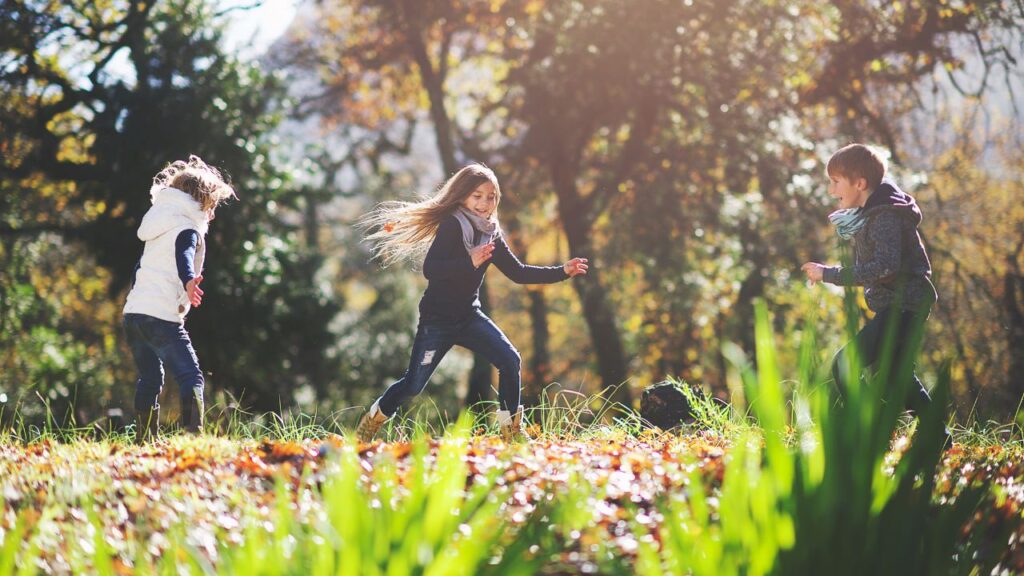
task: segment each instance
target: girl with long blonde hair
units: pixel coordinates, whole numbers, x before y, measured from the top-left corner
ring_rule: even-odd
[[[524,437],[520,399],[520,355],[500,329],[480,308],[479,290],[487,269],[492,262],[511,280],[519,284],[544,284],[555,283],[587,272],[587,259],[574,258],[559,266],[542,267],[525,265],[509,250],[497,217],[500,189],[496,176],[484,165],[475,163],[465,166],[443,184],[436,194],[417,202],[389,202],[381,204],[361,219],[361,225],[370,231],[366,239],[373,244],[374,256],[386,265],[406,260],[415,260],[425,253],[422,270],[428,284],[419,305],[420,316],[409,365],[403,377],[388,387],[363,416],[357,428],[357,437],[368,442],[400,406],[421,392],[443,357],[456,344],[486,357],[499,370],[499,399],[498,422],[505,440]]]

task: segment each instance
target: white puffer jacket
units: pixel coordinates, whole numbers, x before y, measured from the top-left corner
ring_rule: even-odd
[[[186,193],[174,188],[168,187],[152,191],[153,205],[145,215],[137,232],[138,238],[146,243],[133,288],[129,293],[122,313],[144,314],[172,322],[183,323],[190,308],[190,302],[178,274],[175,250],[176,239],[183,230],[196,230],[199,234],[199,240],[194,260],[194,269],[198,276],[201,272],[205,255],[205,236],[208,229],[208,218],[198,202]]]

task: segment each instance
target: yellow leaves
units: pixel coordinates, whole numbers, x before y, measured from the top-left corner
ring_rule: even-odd
[[[543,0],[529,0],[524,7],[524,12],[529,16],[535,16],[539,14],[544,8],[544,4],[545,4]]]
[[[615,134],[615,141],[620,144],[625,143],[629,138],[631,131],[631,126],[627,124],[619,127]]]
[[[814,83],[812,78],[808,71],[803,69],[797,71],[787,78],[787,85],[794,89],[803,89],[812,87]]]
[[[85,213],[88,218],[92,219],[102,215],[107,211],[107,204],[103,201],[89,201],[85,203]]]

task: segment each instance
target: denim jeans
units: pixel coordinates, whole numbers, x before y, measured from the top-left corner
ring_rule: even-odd
[[[174,323],[146,315],[129,313],[124,315],[124,330],[136,365],[138,376],[134,404],[135,410],[139,412],[158,407],[158,399],[163,385],[165,364],[179,386],[179,392],[183,405],[190,401],[203,398],[204,380],[196,354],[183,324]]]
[[[928,314],[927,308],[917,312],[905,310],[895,311],[886,308],[869,320],[857,335],[853,343],[847,344],[836,355],[832,365],[832,374],[840,394],[844,393],[849,383],[845,382],[850,345],[855,343],[860,356],[860,362],[863,367],[878,369],[878,365],[886,352],[891,353],[890,366],[890,374],[899,374],[902,362],[909,362],[913,364],[921,343],[925,320]],[[931,402],[930,395],[912,369],[910,375],[912,380],[905,402],[905,407],[915,413]],[[893,332],[890,347],[886,348],[886,334],[891,320]],[[895,313],[898,317],[892,318]]]
[[[379,400],[379,408],[387,416],[393,415],[399,407],[422,391],[441,360],[454,345],[459,345],[483,356],[499,370],[499,398],[501,409],[513,411],[518,408],[520,400],[520,354],[500,329],[481,310],[477,310],[460,320],[421,318],[415,337],[409,366],[403,377],[389,387]]]

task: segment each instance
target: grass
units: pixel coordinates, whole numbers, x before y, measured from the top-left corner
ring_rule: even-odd
[[[871,375],[836,408],[818,364],[806,353],[795,367],[779,366],[776,348],[809,349],[807,341],[778,343],[763,305],[758,307],[755,358],[730,347],[736,401],[730,407],[677,380],[692,405],[696,421],[675,435],[646,429],[637,417],[597,398],[552,388],[528,415],[536,441],[508,446],[499,440],[492,422],[479,414],[450,421],[441,414],[414,413],[390,423],[382,443],[354,443],[342,425],[353,413],[258,418],[236,412],[218,419],[207,436],[169,435],[150,445],[132,446],[128,434],[97,434],[91,429],[10,428],[0,434],[0,575],[37,572],[245,574],[688,574],[928,574],[1021,573],[1024,569],[1024,452],[1017,427],[1007,426],[954,429],[959,445],[943,452],[945,376],[940,373],[933,406],[916,421],[905,420],[896,401],[903,390]]]

